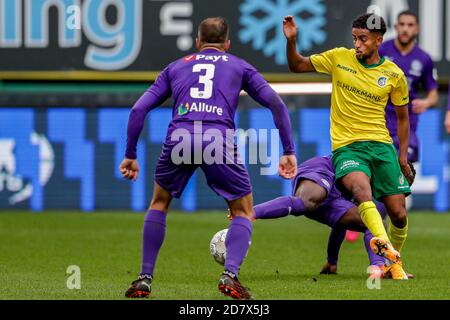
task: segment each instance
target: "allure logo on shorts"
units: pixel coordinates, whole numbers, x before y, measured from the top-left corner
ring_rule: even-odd
[[[182,116],[190,112],[199,112],[214,113],[220,116],[224,115],[223,114],[223,110],[222,108],[217,106],[209,105],[203,102],[198,103],[194,102],[190,104],[187,102],[184,104],[180,104],[178,107],[178,115]]]

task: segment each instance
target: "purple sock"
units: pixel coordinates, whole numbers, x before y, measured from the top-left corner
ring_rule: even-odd
[[[376,205],[377,209],[379,212],[383,220],[387,215],[387,211],[383,203],[379,202],[376,202]]]
[[[296,215],[300,215],[304,213],[305,207],[302,200],[300,198],[292,196],[284,196],[259,204],[254,207],[254,215],[255,219],[273,219],[283,217],[289,214]]]
[[[239,269],[245,257],[250,244],[252,231],[252,225],[251,221],[243,217],[237,216],[231,221],[225,242],[226,248],[226,259],[224,269],[238,275]]]
[[[371,240],[373,236],[368,229],[367,229],[364,234],[364,240],[366,251],[367,251],[370,263],[370,265],[376,265],[381,266],[379,265],[384,265],[384,258],[375,254],[370,247],[370,240]]]
[[[153,272],[159,251],[163,243],[165,236],[166,222],[166,218],[167,214],[161,211],[155,210],[149,210],[144,220],[143,231],[142,259],[142,264],[141,275],[145,274],[153,276]]]
[[[337,265],[338,263],[338,258],[341,245],[345,237],[346,233],[347,230],[342,228],[332,228],[329,237],[327,251],[327,260],[330,264]]]

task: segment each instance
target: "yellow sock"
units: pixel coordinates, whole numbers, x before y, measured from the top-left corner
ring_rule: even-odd
[[[407,237],[408,225],[408,221],[406,225],[406,226],[402,228],[398,228],[391,223],[393,222],[390,222],[389,234],[393,247],[399,252],[400,252]]]
[[[378,237],[384,240],[390,242],[384,226],[381,216],[376,207],[373,201],[368,201],[361,203],[358,207],[360,215],[364,223],[374,237]]]

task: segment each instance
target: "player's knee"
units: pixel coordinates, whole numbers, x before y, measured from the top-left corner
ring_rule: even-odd
[[[242,217],[247,219],[251,221],[253,221],[254,217],[254,212],[252,211],[236,210],[234,210],[229,213],[234,217]]]
[[[391,220],[392,224],[398,228],[402,228],[406,226],[407,224],[407,215],[405,207],[402,205],[393,205],[395,206],[390,206],[388,209],[389,216]]]
[[[304,197],[302,198],[305,208],[305,210],[310,211],[315,211],[319,207],[322,202],[322,200],[316,197],[310,196],[306,197]]]
[[[163,197],[155,197],[155,195],[152,199],[150,206],[151,211],[152,210],[156,210],[164,212],[168,212],[170,204],[170,199],[166,199]]]
[[[398,228],[404,228],[407,224],[407,214],[405,209],[403,208],[399,208],[397,209],[391,210],[390,215],[390,217],[392,224]]]
[[[365,187],[367,186],[357,184],[352,187],[351,191],[357,203],[361,203],[372,200],[372,194],[369,186],[369,188]]]

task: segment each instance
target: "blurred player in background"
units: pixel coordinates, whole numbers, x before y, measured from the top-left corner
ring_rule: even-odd
[[[419,31],[419,27],[417,15],[410,11],[403,11],[398,16],[395,26],[397,37],[391,40],[383,42],[379,50],[379,54],[392,61],[400,67],[404,73],[408,81],[409,89],[409,105],[410,137],[408,151],[408,160],[413,163],[418,161],[419,157],[419,141],[416,133],[420,114],[421,114],[438,103],[438,93],[437,72],[431,57],[417,45],[416,40]],[[397,118],[394,105],[390,99],[386,108],[386,125],[393,140],[395,146],[399,151],[399,141],[397,131]],[[421,87],[426,91],[426,98],[418,98],[418,94]]]
[[[408,85],[405,75],[398,66],[380,56],[378,51],[386,31],[386,26],[383,18],[374,14],[363,14],[355,19],[352,24],[353,49],[337,48],[309,57],[303,57],[296,48],[298,30],[293,17],[288,15],[283,21],[284,33],[287,39],[287,56],[289,67],[292,72],[320,72],[332,75],[331,113],[330,117],[331,123],[332,158],[338,185],[344,191],[351,194],[358,207],[362,220],[374,237],[371,241],[373,250],[382,254],[401,268],[400,251],[406,239],[408,227],[404,196],[411,193],[408,182],[412,184],[413,174],[408,162],[407,155],[409,140],[408,97]],[[385,107],[390,98],[396,107],[400,151],[398,156],[385,124]],[[372,197],[384,203],[392,222],[392,227],[388,236],[381,217]],[[405,280],[407,275],[403,272]]]
[[[419,158],[419,141],[416,133],[418,124],[419,116],[429,108],[435,105],[438,101],[438,93],[437,72],[430,56],[417,45],[416,41],[419,30],[418,16],[413,12],[409,11],[404,11],[398,14],[395,28],[397,35],[395,39],[390,40],[383,42],[379,49],[379,54],[397,64],[404,73],[408,81],[409,89],[409,106],[410,136],[408,150],[408,160],[413,163],[417,162]],[[386,125],[398,152],[400,147],[397,131],[397,118],[394,104],[389,100],[386,109]],[[347,232],[346,239],[353,242],[360,233]],[[426,92],[426,98],[418,98],[419,88],[423,88]]]
[[[254,67],[243,60],[225,52],[230,48],[230,43],[227,22],[222,18],[208,18],[200,23],[196,43],[199,53],[174,61],[163,70],[155,82],[134,105],[129,116],[125,158],[120,165],[122,176],[128,179],[137,179],[139,169],[136,157],[136,146],[147,113],[161,104],[170,96],[174,98],[173,116],[168,128],[167,137],[155,170],[154,192],[150,207],[144,221],[143,232],[142,267],[139,278],[132,283],[125,295],[131,298],[146,297],[150,294],[156,260],[165,237],[166,218],[172,198],[179,198],[194,171],[200,167],[205,174],[209,187],[225,199],[234,218],[230,224],[226,242],[227,255],[223,273],[220,277],[218,288],[223,294],[239,299],[252,299],[250,293],[238,280],[238,272],[249,247],[252,231],[253,203],[252,190],[247,172],[243,164],[239,162],[233,133],[230,140],[226,130],[234,131],[234,117],[238,103],[240,91],[244,90],[260,104],[269,108],[273,114],[275,125],[279,129],[284,151],[279,164],[279,175],[289,179],[295,176],[297,169],[294,144],[291,135],[291,125],[287,108],[281,99]],[[180,136],[175,137],[176,131],[185,133],[182,141],[188,140],[190,146],[195,146],[199,138],[201,142],[200,150],[182,150],[183,158],[187,157],[188,162],[174,163],[173,154],[180,142]],[[225,150],[219,162],[210,163],[202,157],[211,140],[223,142],[219,145]],[[198,124],[202,125],[198,132]]]

